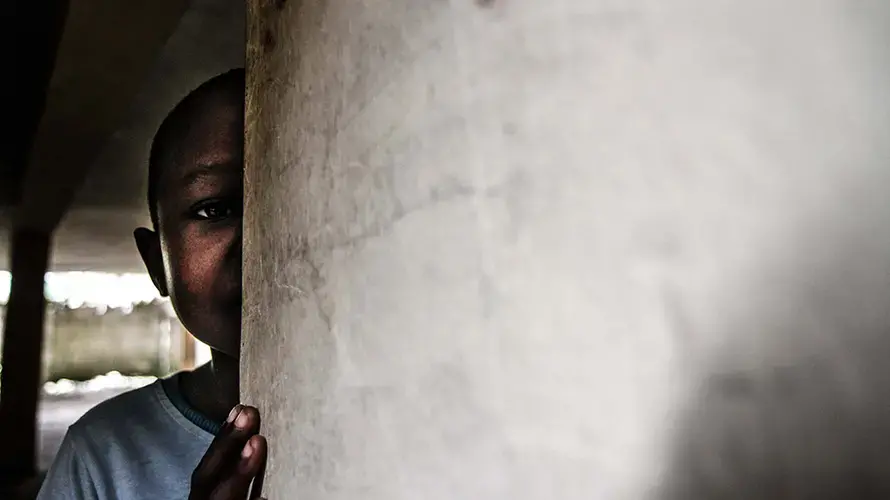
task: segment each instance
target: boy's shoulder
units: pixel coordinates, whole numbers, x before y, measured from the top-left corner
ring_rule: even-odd
[[[156,440],[160,437],[167,435],[176,440],[184,434],[196,434],[197,437],[206,438],[199,429],[185,419],[172,403],[166,391],[165,387],[170,379],[158,379],[148,385],[122,393],[98,404],[87,412],[69,428],[68,434],[80,441],[88,441],[96,444],[106,442],[137,442],[147,439]]]
[[[108,435],[127,430],[133,426],[143,427],[157,418],[156,413],[162,405],[161,396],[161,381],[157,380],[147,385],[121,393],[98,404],[89,410],[69,428],[69,433],[80,435],[87,435],[98,438],[102,435]]]
[[[97,498],[184,498],[188,495],[190,476],[213,437],[188,421],[172,403],[169,394],[176,396],[176,384],[169,384],[169,379],[163,379],[116,396],[96,405],[70,426],[48,475],[40,498],[70,498],[64,495],[74,487],[103,493]]]

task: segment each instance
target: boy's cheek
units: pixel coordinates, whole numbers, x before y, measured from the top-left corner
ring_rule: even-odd
[[[205,295],[211,291],[216,281],[216,276],[220,274],[219,271],[221,257],[211,252],[206,252],[201,254],[195,253],[190,254],[180,261],[178,285],[183,288],[186,293],[195,296]]]
[[[212,301],[227,295],[231,288],[240,288],[240,259],[237,263],[229,257],[230,249],[229,245],[221,244],[218,240],[206,241],[194,240],[193,244],[185,248],[178,260],[177,273],[177,285],[183,288],[185,292],[201,300]]]

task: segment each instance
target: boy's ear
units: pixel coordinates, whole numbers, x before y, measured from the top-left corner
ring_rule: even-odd
[[[169,295],[166,285],[166,281],[161,250],[160,241],[157,233],[146,228],[137,228],[134,232],[134,238],[139,252],[153,283],[163,298]]]

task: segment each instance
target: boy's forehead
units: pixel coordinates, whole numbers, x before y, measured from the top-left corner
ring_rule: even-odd
[[[176,147],[172,148],[172,154],[159,176],[162,183],[187,181],[197,176],[242,174],[243,168],[243,141],[242,120],[235,108],[199,117],[184,130],[182,135],[176,138]]]
[[[243,173],[243,165],[241,158],[225,154],[227,155],[209,155],[200,157],[195,161],[174,162],[161,175],[160,183],[162,192],[172,196],[178,193],[188,192],[193,187],[215,182],[221,180],[231,180],[240,179]]]

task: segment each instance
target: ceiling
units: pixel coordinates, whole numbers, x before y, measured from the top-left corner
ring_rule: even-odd
[[[16,0],[16,7],[3,15],[20,30],[17,47],[16,80],[3,85],[14,85],[18,103],[16,119],[5,124],[0,159],[0,226],[7,230],[12,226],[45,229],[59,225],[54,236],[53,271],[90,270],[113,272],[141,272],[142,267],[132,241],[132,229],[147,222],[145,188],[148,148],[153,134],[163,117],[187,92],[210,77],[244,63],[244,2],[233,0],[127,0],[80,0],[71,3]],[[0,239],[0,268],[8,268],[8,238]]]

